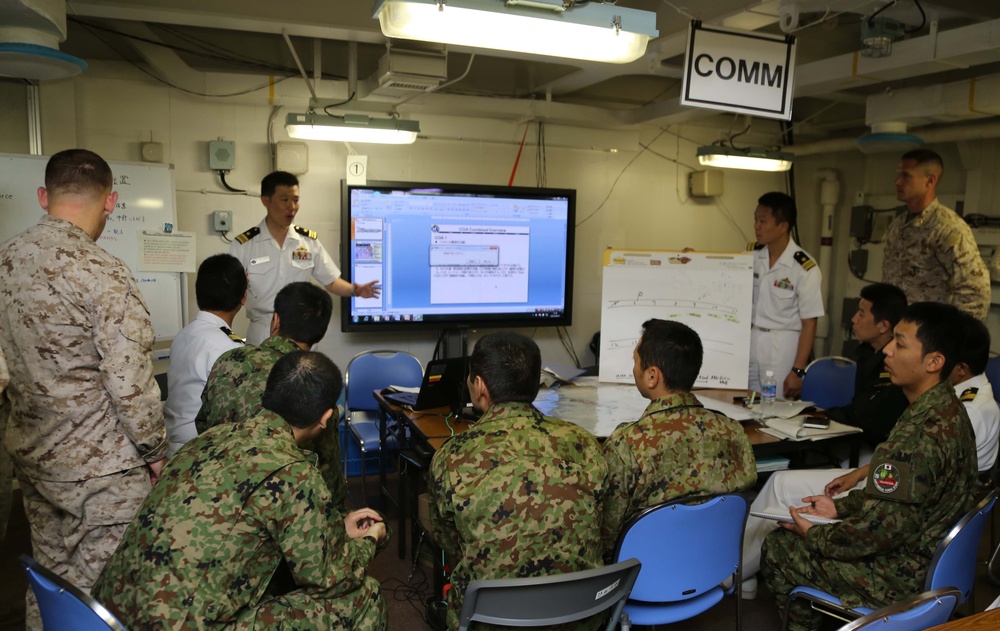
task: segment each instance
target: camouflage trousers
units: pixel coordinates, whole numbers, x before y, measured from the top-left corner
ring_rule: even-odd
[[[853,561],[840,561],[822,556],[807,546],[805,538],[783,528],[770,533],[765,539],[762,551],[760,576],[769,590],[774,596],[780,610],[784,611],[788,595],[796,586],[807,586],[827,592],[843,600],[845,605],[851,607],[861,605],[873,608],[881,607],[919,592],[919,585],[912,591],[892,589],[875,579],[865,564]],[[805,631],[819,628],[823,614],[814,611],[806,600],[797,599],[789,611],[789,631]]]
[[[22,490],[24,507],[31,531],[32,554],[36,561],[88,593],[114,550],[151,487],[148,468],[144,466],[88,480],[61,482],[34,480],[17,470],[19,483]],[[26,631],[42,631],[41,618],[33,592],[29,589],[26,596],[27,611]]]
[[[269,630],[324,631],[328,630],[383,631],[387,626],[387,609],[380,585],[374,578],[367,577],[358,589],[346,595],[335,597],[326,596],[322,593],[299,590],[288,593],[265,602],[239,619],[234,627],[240,629]]]

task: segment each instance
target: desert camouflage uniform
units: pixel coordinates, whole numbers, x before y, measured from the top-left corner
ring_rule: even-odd
[[[230,350],[222,354],[213,365],[202,396],[202,407],[196,418],[196,426],[199,433],[222,423],[238,423],[257,415],[262,409],[261,400],[271,368],[284,355],[301,349],[295,342],[279,335],[270,337],[258,346],[247,346]],[[347,496],[347,487],[342,465],[338,424],[333,421],[310,447],[319,455],[319,467],[337,506],[344,508]]]
[[[297,447],[289,425],[280,417],[268,411],[242,423],[214,428],[187,443],[170,461],[95,586],[94,595],[117,614],[127,628],[184,630],[205,629],[333,629],[372,630],[385,628],[386,610],[378,582],[365,573],[376,552],[374,538],[349,539],[341,517],[310,455]],[[287,565],[296,588],[279,596],[265,591],[283,560]]]
[[[73,223],[45,214],[36,225],[7,242],[0,250],[0,343],[10,368],[9,413],[5,442],[22,489],[25,509],[31,527],[34,558],[78,586],[89,590],[150,487],[147,464],[166,457],[167,445],[159,390],[153,377],[151,351],[154,336],[148,309],[127,266],[97,245],[91,237]],[[28,628],[41,628],[30,589],[28,597]]]
[[[870,477],[864,489],[855,490],[835,501],[840,524],[813,526],[804,538],[783,528],[770,533],[765,540],[761,568],[762,578],[783,608],[787,594],[799,584],[831,592],[849,607],[865,606],[877,608],[921,592],[930,560],[943,537],[975,503],[976,481],[976,449],[973,431],[966,412],[949,382],[938,384],[917,398],[898,420],[888,439],[877,448],[870,464]],[[790,629],[818,628],[818,617],[802,600],[792,609]],[[895,471],[896,485],[887,485],[883,479],[888,466]]]
[[[896,285],[904,291],[909,303],[924,301],[951,303],[981,320],[985,319],[991,300],[991,284],[990,277],[968,224],[952,210],[935,200],[919,214],[908,213],[893,220],[886,231],[882,281]]]
[[[530,577],[584,570],[601,566],[600,533],[600,508],[604,493],[607,469],[596,439],[585,430],[561,420],[544,416],[529,403],[495,403],[472,428],[447,440],[432,460],[430,475],[430,529],[436,542],[456,561],[451,576],[447,617],[449,629],[456,629],[465,589],[476,579]]]
[[[652,400],[638,421],[618,426],[603,445],[604,456],[608,464],[608,490],[603,509],[602,542],[606,554],[612,552],[622,527],[628,519],[642,508],[690,495],[716,494],[742,491],[753,486],[756,480],[755,458],[745,432],[740,424],[719,413],[705,409],[692,393],[679,393]]]
[[[0,541],[4,540],[12,502],[12,465],[5,449],[0,444]],[[8,409],[4,393],[9,381],[9,374],[2,350],[0,348],[0,442],[4,434]]]

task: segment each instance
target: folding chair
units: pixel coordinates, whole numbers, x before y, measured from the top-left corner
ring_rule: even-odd
[[[998,490],[994,489],[953,527],[938,546],[930,563],[924,586],[924,592],[947,587],[957,589],[960,594],[959,605],[972,596],[979,543],[988,517],[997,500]],[[810,601],[814,609],[832,617],[847,621],[872,613],[873,609],[866,607],[851,608],[844,607],[840,599],[824,591],[799,585],[789,593],[783,616],[783,629],[787,629],[789,609],[794,599],[803,598]]]
[[[957,606],[961,595],[956,588],[943,588],[922,593],[900,602],[884,607],[842,626],[838,631],[922,631],[947,622]]]
[[[852,404],[855,386],[856,363],[850,359],[838,356],[831,356],[814,360],[806,368],[806,372],[802,383],[801,400],[810,401],[820,408],[827,409]]]
[[[707,610],[719,602],[730,591],[722,584],[731,579],[735,596],[737,631],[741,629],[742,546],[744,528],[749,507],[747,499],[738,493],[721,495],[682,498],[645,509],[627,523],[616,546],[615,559],[634,557],[641,561],[644,567],[624,609],[633,623],[639,625],[667,624],[690,618]]]
[[[378,418],[378,406],[372,392],[392,385],[417,387],[421,385],[423,372],[421,362],[410,353],[390,350],[374,350],[360,353],[349,361],[345,374],[345,393],[346,403],[345,424],[349,434],[358,444],[361,454],[361,469],[363,504],[367,502],[366,476],[366,461],[368,454],[379,453],[382,448],[380,422]],[[346,453],[344,459],[345,477],[347,473]]]
[[[106,608],[96,600],[53,572],[37,563],[34,559],[26,555],[22,555],[18,558],[28,574],[29,582],[38,602],[45,631],[125,631],[124,625]]]
[[[458,631],[467,631],[473,622],[520,627],[541,627],[572,622],[592,617],[613,608],[605,631],[612,631],[621,620],[623,630],[629,627],[622,610],[640,571],[640,563],[636,558],[605,567],[570,573],[531,578],[476,580],[466,590],[460,615]]]

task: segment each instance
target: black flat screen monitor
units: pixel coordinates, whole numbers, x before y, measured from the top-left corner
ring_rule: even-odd
[[[361,284],[377,279],[382,287],[380,298],[352,298],[342,301],[342,331],[370,331],[516,327],[520,326],[567,326],[571,324],[576,190],[451,184],[373,181],[363,185],[342,183],[342,220],[341,261],[345,280]]]

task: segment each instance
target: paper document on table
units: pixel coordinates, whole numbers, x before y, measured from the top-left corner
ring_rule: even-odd
[[[753,407],[754,412],[758,412],[767,417],[776,417],[786,419],[790,419],[800,414],[807,408],[814,406],[814,403],[809,401],[776,401],[770,405],[766,411],[760,403]]]
[[[412,387],[396,385],[390,385],[386,388],[392,392],[403,392],[415,394],[419,393],[420,389],[420,386]]]
[[[809,440],[813,441],[860,432],[861,428],[850,426],[831,420],[829,429],[804,428],[803,423],[808,416],[802,415],[790,419],[778,418],[769,418],[762,421],[765,425],[760,431],[777,438],[794,441]]]
[[[550,387],[554,384],[574,385],[574,380],[584,374],[585,370],[569,366],[547,362],[543,362],[541,372],[541,383],[546,386]]]
[[[761,511],[751,511],[750,515],[760,518],[773,520],[785,523],[793,523],[793,519],[789,513],[787,508],[773,507],[769,507]],[[799,514],[806,520],[819,525],[839,523],[842,520],[829,518],[808,514]]]
[[[755,418],[751,410],[743,406],[725,402],[711,397],[694,392],[695,396],[705,408],[719,412],[734,420],[740,421],[751,420]]]

